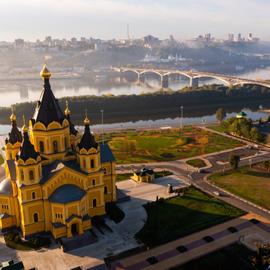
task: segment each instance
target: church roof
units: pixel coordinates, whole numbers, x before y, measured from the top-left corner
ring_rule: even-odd
[[[85,196],[86,192],[77,186],[69,184],[68,184],[61,186],[55,190],[51,196],[49,197],[49,201],[55,203],[59,203],[63,204],[72,202],[77,201],[81,199]]]
[[[12,185],[10,180],[6,178],[7,179],[2,180],[0,183],[0,194],[7,195],[12,195]]]
[[[29,139],[28,132],[29,131],[25,131],[23,135],[23,140],[21,150],[19,154],[19,159],[22,159],[24,161],[28,160],[30,158],[37,159],[37,158],[39,155],[39,153],[35,151],[34,147],[31,143]]]
[[[10,134],[9,132],[8,141],[9,143],[14,144],[17,142],[22,142],[22,135],[18,128],[17,127],[16,121],[12,121],[12,126]]]
[[[80,169],[80,165],[75,161],[63,161],[57,160],[50,164],[42,167],[42,177],[40,181],[40,184],[44,184],[53,176],[60,171],[66,167],[78,172],[82,173],[82,174],[86,175],[88,174]]]
[[[16,170],[15,161],[13,160],[6,160],[8,168],[10,175],[11,180],[14,180],[15,182],[16,178]]]
[[[35,124],[35,122],[40,122],[44,124],[46,126],[52,122],[55,121],[61,124],[65,117],[59,105],[58,101],[55,97],[52,91],[49,80],[49,77],[44,77],[44,88],[41,94],[40,100],[37,103],[36,107],[32,120]]]
[[[75,135],[75,137],[78,133],[78,132],[75,127],[71,120],[70,115],[67,115],[66,117],[69,123],[70,130],[70,134]]]
[[[84,148],[84,149],[88,150],[92,148],[96,148],[97,150],[98,144],[96,142],[94,137],[90,130],[89,122],[86,122],[85,120],[85,128],[84,133],[78,146],[80,150]]]
[[[100,146],[101,162],[102,163],[108,162],[112,162],[115,161],[115,158],[108,144],[106,143],[101,143]]]

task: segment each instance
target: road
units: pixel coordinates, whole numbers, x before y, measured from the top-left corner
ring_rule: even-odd
[[[231,150],[204,156],[200,156],[200,158],[206,159],[210,165],[205,172],[200,173],[193,169],[187,166],[183,160],[155,163],[148,163],[147,166],[155,169],[160,168],[171,171],[180,178],[192,184],[198,188],[214,196],[214,192],[221,192],[218,188],[213,186],[207,181],[207,177],[216,172],[225,171],[230,169],[230,165],[224,161],[229,159],[224,159],[232,153],[239,154],[245,157],[240,160],[239,166],[244,166],[254,164],[265,161],[270,159],[270,153],[269,149],[265,147],[255,150],[250,149],[247,147],[243,147],[236,150],[234,149]],[[270,212],[265,211],[259,207],[258,207],[231,194],[222,192],[223,194],[218,198],[229,203],[247,212],[252,212],[265,218],[270,220]],[[143,164],[131,164],[129,165],[119,165],[117,169],[126,170],[135,170],[141,168]]]

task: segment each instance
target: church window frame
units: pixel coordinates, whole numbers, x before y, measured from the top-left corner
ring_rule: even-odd
[[[58,146],[58,142],[59,141],[55,140],[53,142],[53,151],[54,153],[58,153],[59,150]]]
[[[92,169],[95,168],[95,160],[93,159],[90,160],[90,165]]]
[[[32,192],[31,196],[34,201],[36,198],[36,192]]]
[[[29,177],[30,181],[33,181],[35,179],[34,174],[34,170],[29,170]]]
[[[92,185],[95,186],[96,184],[96,180],[94,178],[92,181]]]
[[[21,173],[21,180],[24,181],[24,171],[22,169],[20,175]]]
[[[40,153],[44,153],[44,149],[45,147],[44,146],[44,142],[42,141],[39,142],[39,147]]]
[[[33,215],[33,219],[34,223],[38,223],[39,221],[39,217],[38,213],[34,213]]]
[[[97,207],[97,200],[95,199],[93,199],[92,203],[92,207],[95,208]]]

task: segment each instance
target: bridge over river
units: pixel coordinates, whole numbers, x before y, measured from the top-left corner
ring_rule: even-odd
[[[159,76],[162,89],[163,88],[169,88],[169,76],[182,76],[188,78],[190,87],[198,87],[199,83],[199,79],[213,79],[218,80],[225,84],[225,85],[230,87],[240,85],[242,86],[246,84],[251,85],[257,85],[266,87],[270,89],[270,80],[255,80],[233,76],[215,73],[198,71],[188,70],[158,69],[136,68],[123,67],[119,68],[113,68],[113,70],[119,72],[123,75],[128,72],[136,73],[138,81],[144,83],[145,81],[145,76],[149,74],[155,74]]]

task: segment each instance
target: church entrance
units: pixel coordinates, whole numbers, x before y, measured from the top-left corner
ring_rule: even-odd
[[[71,225],[71,234],[73,235],[77,235],[78,233],[77,224],[75,223]]]

